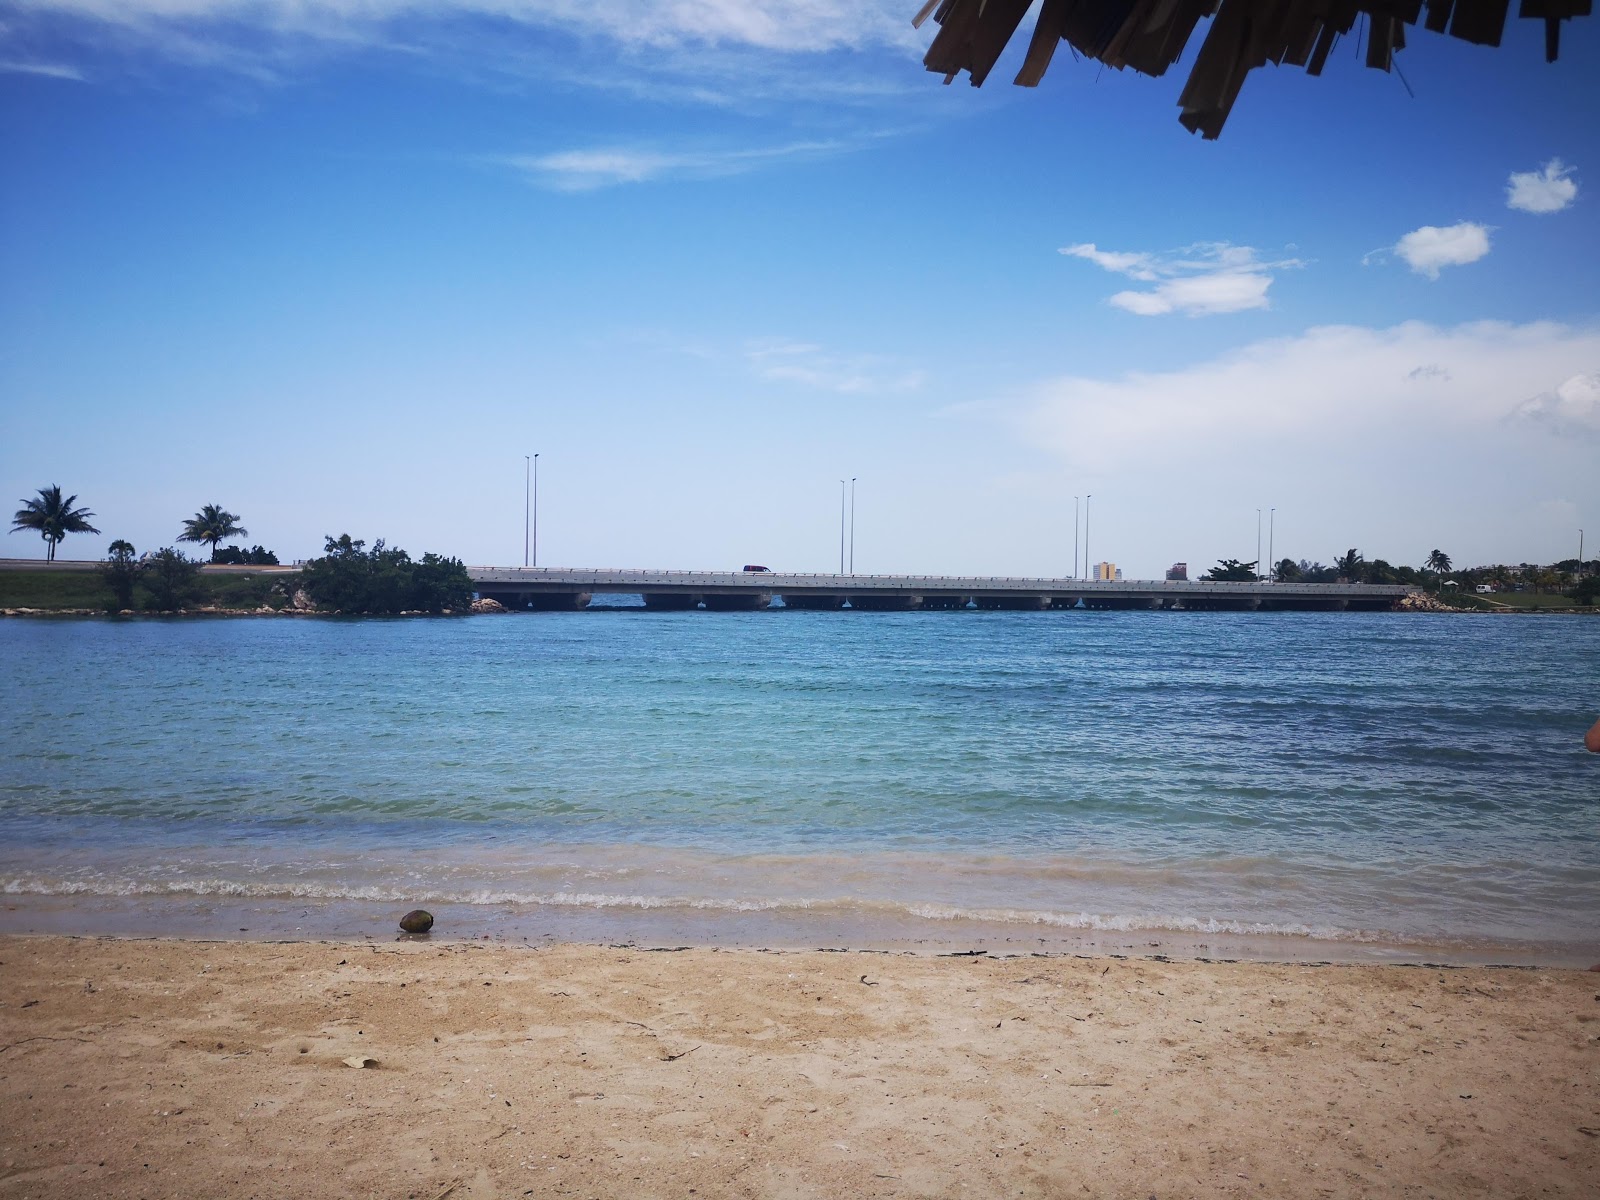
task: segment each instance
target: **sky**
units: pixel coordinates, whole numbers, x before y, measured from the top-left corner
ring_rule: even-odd
[[[287,562],[342,533],[491,566],[523,563],[529,456],[537,453],[539,565],[826,571],[839,569],[841,480],[855,479],[855,571],[1060,576],[1107,559],[1138,579],[1258,552],[1328,563],[1347,549],[1413,566],[1440,548],[1457,564],[1559,560],[1600,546],[1600,22],[1567,22],[1558,63],[1545,64],[1541,23],[1513,19],[1498,51],[1413,29],[1396,75],[1366,69],[1348,38],[1316,79],[1293,67],[1254,71],[1219,141],[1188,135],[1175,105],[1201,37],[1158,79],[1059,54],[1040,88],[1011,86],[1032,19],[981,90],[926,73],[910,0],[0,0],[0,496],[19,502],[56,483],[92,510],[101,535],[68,538],[62,557],[95,558],[118,536],[145,550],[169,544],[202,504],[220,504]],[[13,532],[0,555],[43,557],[37,536]]]

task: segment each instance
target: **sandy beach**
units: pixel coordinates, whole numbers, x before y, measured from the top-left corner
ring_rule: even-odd
[[[563,945],[534,949],[465,942],[264,943],[9,936],[0,940],[0,1196],[214,1197],[827,1196],[1589,1196],[1600,1173],[1600,976],[1579,971],[1158,961],[1103,957],[968,957]]]

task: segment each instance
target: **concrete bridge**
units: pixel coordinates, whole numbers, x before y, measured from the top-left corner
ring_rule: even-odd
[[[787,608],[828,610],[846,607],[865,610],[980,609],[1039,610],[1072,608],[1111,609],[1379,611],[1394,609],[1413,588],[1407,586],[1254,582],[1142,581],[1101,582],[1085,580],[1006,577],[805,574],[769,572],[709,572],[602,569],[468,567],[478,593],[516,609],[574,610],[586,607],[595,594],[640,594],[648,608],[667,610],[707,609],[731,611],[765,609],[778,597]]]

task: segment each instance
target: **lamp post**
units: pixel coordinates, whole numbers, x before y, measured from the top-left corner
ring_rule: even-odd
[[[1093,494],[1086,494],[1084,501],[1084,571],[1087,576],[1088,562],[1090,555],[1089,529],[1090,511],[1090,503]]]
[[[1079,578],[1078,572],[1079,554],[1080,497],[1075,495],[1074,500],[1074,558],[1072,572],[1072,579]]]
[[[532,458],[532,565],[538,567],[538,464],[539,454],[535,453]]]
[[[524,568],[529,566],[529,535],[531,503],[530,498],[531,493],[530,476],[530,456],[525,455],[525,529]]]
[[[1275,506],[1269,510],[1269,529],[1268,552],[1269,571],[1268,575],[1269,581],[1276,581],[1275,538]]]
[[[1262,510],[1258,507],[1256,510],[1258,519],[1257,538],[1257,553],[1255,567],[1256,576],[1259,580],[1260,575],[1261,549],[1261,520]]]
[[[854,539],[856,506],[855,487],[857,480],[856,476],[850,479],[850,492],[849,549],[849,574],[854,575]]]
[[[846,490],[846,481],[841,478],[841,505],[840,528],[840,563],[839,572],[842,576],[845,572]]]

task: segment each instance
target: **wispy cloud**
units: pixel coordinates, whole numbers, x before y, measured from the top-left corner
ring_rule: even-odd
[[[759,377],[770,381],[798,385],[813,389],[848,394],[877,394],[912,391],[923,386],[926,373],[881,355],[832,353],[815,344],[780,340],[751,342],[745,349],[745,360]]]
[[[1092,262],[1106,270],[1155,286],[1141,290],[1125,290],[1109,297],[1108,303],[1136,314],[1150,316],[1177,313],[1195,316],[1229,313],[1268,307],[1267,293],[1277,271],[1305,266],[1302,260],[1291,258],[1269,261],[1259,258],[1255,249],[1223,242],[1200,243],[1175,252],[1161,253],[1109,251],[1087,242],[1061,248],[1060,253]]]
[[[1415,272],[1436,281],[1444,267],[1470,264],[1486,256],[1490,250],[1490,226],[1464,221],[1448,227],[1423,226],[1403,236],[1391,249]],[[1369,255],[1363,262],[1372,261],[1375,256]]]
[[[722,105],[745,88],[764,95],[787,74],[782,64],[835,54],[915,56],[928,37],[913,31],[901,0],[532,0],[22,0],[18,22],[72,20],[67,36],[78,43],[108,45],[144,62],[152,57],[257,76],[278,75],[302,59],[367,50],[423,55],[449,61],[470,75],[525,72],[612,88],[633,79],[682,99]],[[882,87],[824,89],[836,100],[868,99]]]
[[[82,71],[75,67],[61,64],[24,61],[0,61],[0,73],[26,74],[71,81],[85,81],[87,77]]]
[[[1542,428],[1559,437],[1577,437],[1587,440],[1600,441],[1600,371],[1573,376],[1549,391],[1543,392],[1520,403],[1509,416],[1512,422]]]
[[[1486,322],[1443,328],[1412,322],[1385,329],[1345,326],[1319,327],[1294,337],[1268,340],[1172,372],[1133,372],[1109,379],[1066,377],[1043,383],[1023,409],[1022,423],[1036,441],[1075,461],[1206,461],[1209,455],[1238,457],[1243,441],[1280,446],[1311,461],[1328,461],[1328,440],[1381,438],[1387,450],[1410,447],[1426,458],[1430,439],[1472,428],[1489,437],[1509,417],[1524,427],[1551,430],[1600,427],[1595,401],[1600,394],[1600,327],[1578,328],[1550,323],[1520,325]]]
[[[1536,214],[1546,214],[1561,211],[1573,203],[1578,193],[1578,184],[1571,178],[1572,168],[1567,166],[1558,158],[1552,158],[1537,171],[1510,174],[1507,185],[1507,206],[1513,209]]]
[[[614,186],[677,178],[715,178],[744,173],[781,161],[844,152],[853,147],[844,141],[807,141],[778,146],[724,150],[665,150],[631,147],[576,149],[540,155],[508,155],[493,160],[522,171],[539,184],[560,191],[588,191]]]

